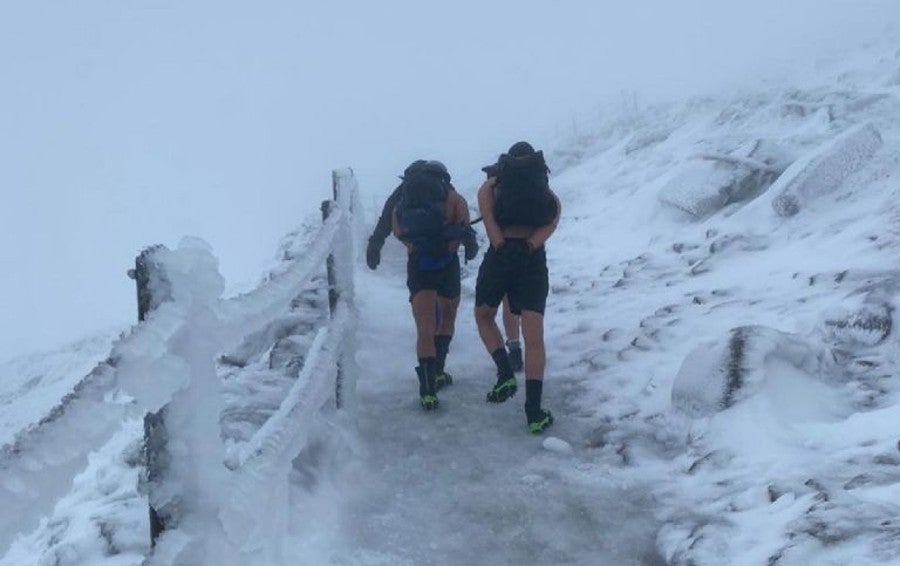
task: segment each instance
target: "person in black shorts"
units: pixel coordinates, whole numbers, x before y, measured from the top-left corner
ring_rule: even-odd
[[[476,285],[475,317],[480,336],[497,367],[497,382],[487,395],[487,402],[500,403],[516,394],[517,384],[496,318],[498,307],[506,295],[512,314],[521,315],[521,328],[524,341],[524,361],[526,393],[525,410],[528,427],[532,433],[541,433],[554,422],[551,413],[541,407],[544,374],[546,359],[543,335],[543,319],[549,288],[545,244],[557,227],[561,212],[561,202],[548,186],[548,171],[542,154],[526,142],[518,142],[499,158],[495,173],[478,190],[478,203],[490,243],[479,270]]]
[[[505,337],[505,343],[511,367],[517,373],[523,371],[524,365],[520,339],[521,335],[520,330],[520,316],[511,312],[509,301],[508,297],[504,297],[502,303],[502,315],[503,329]],[[499,174],[499,164],[495,163],[482,168],[488,179],[495,177]]]
[[[398,198],[392,212],[392,226],[394,235],[404,243],[408,250],[407,281],[414,320],[416,325],[416,353],[419,364],[415,369],[419,380],[420,404],[427,410],[436,409],[439,403],[436,394],[439,388],[452,382],[444,367],[455,324],[460,295],[460,272],[458,249],[463,240],[475,244],[474,233],[469,226],[468,206],[464,198],[449,186],[449,175],[441,162],[429,161],[423,166],[414,164],[405,171]],[[467,259],[470,252],[467,244]]]
[[[455,324],[461,293],[460,281],[461,277],[458,256],[454,253],[454,257],[446,268],[430,272],[411,269],[414,264],[408,261],[407,270],[407,285],[410,291],[410,301],[419,290],[430,288],[437,290],[438,304],[438,318],[434,337],[435,353],[435,388],[439,390],[452,383],[452,376],[445,368],[450,345],[455,331]],[[375,270],[381,262],[381,250],[387,237],[392,231],[394,210],[401,196],[402,184],[393,191],[384,204],[380,217],[368,241],[366,253],[366,261],[369,268]],[[456,192],[451,182],[451,177],[445,165],[439,161],[417,160],[407,167],[407,171],[418,168],[431,171],[443,179],[451,192]],[[467,261],[473,259],[478,251],[478,244],[473,231],[470,236],[462,240]]]

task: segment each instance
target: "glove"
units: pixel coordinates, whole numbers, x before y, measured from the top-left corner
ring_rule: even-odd
[[[466,262],[473,260],[477,255],[479,248],[477,240],[474,237],[465,239],[463,242],[464,248],[464,256]]]
[[[374,238],[370,237],[366,252],[366,263],[370,269],[375,270],[380,262],[381,248],[383,243]]]

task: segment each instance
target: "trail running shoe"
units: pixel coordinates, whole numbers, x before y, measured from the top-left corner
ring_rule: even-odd
[[[421,366],[417,366],[416,371],[419,382],[420,405],[426,410],[435,410],[439,405],[439,401],[435,393],[435,380],[433,375],[429,375],[429,372]]]
[[[523,356],[521,348],[510,348],[508,353],[510,365],[514,372],[521,372],[524,366],[523,361]]]
[[[487,402],[494,403],[501,403],[512,397],[517,392],[517,383],[515,378],[511,377],[502,382],[498,382],[487,395]]]
[[[533,413],[526,410],[526,415],[529,432],[533,434],[539,434],[545,431],[553,422],[553,416],[549,410],[541,409]]]
[[[434,381],[435,391],[438,391],[445,387],[453,384],[453,380],[452,375],[446,372],[441,373],[436,375]]]
[[[420,396],[420,403],[424,410],[432,410],[437,409],[439,405],[439,401],[437,397],[433,395],[428,394]]]

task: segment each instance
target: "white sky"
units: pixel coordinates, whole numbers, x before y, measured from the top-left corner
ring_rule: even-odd
[[[463,180],[513,142],[524,137],[539,145],[554,131],[626,92],[638,92],[642,100],[679,97],[739,86],[763,88],[759,83],[879,35],[887,25],[900,23],[900,5],[894,0],[631,1],[624,6],[589,0],[551,2],[458,0],[435,6],[422,1],[290,2],[72,0],[40,2],[5,2],[0,9],[0,359],[62,343],[109,326],[131,322],[135,316],[134,284],[123,275],[141,247],[157,242],[175,246],[181,235],[199,235],[212,244],[232,285],[254,279],[274,253],[276,240],[330,193],[330,168],[352,164],[370,203],[394,187],[395,176],[409,161],[421,157],[442,159]]]

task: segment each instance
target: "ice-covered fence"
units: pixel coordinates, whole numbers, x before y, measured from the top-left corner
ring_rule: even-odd
[[[334,204],[328,206],[330,214],[307,249],[293,250],[286,268],[249,293],[230,299],[221,299],[224,286],[215,256],[203,241],[188,237],[173,251],[158,246],[139,256],[132,276],[138,279],[138,304],[142,321],[116,342],[109,357],[77,385],[58,405],[35,425],[19,433],[13,442],[0,448],[0,498],[6,511],[0,521],[0,550],[6,548],[16,534],[31,531],[71,487],[74,476],[85,468],[89,454],[109,441],[125,420],[141,418],[147,412],[167,411],[153,422],[166,424],[164,459],[172,473],[154,476],[152,499],[158,504],[178,502],[172,513],[181,518],[180,528],[157,549],[153,562],[166,563],[166,556],[196,564],[209,563],[205,557],[195,560],[203,545],[196,544],[201,525],[219,525],[217,515],[228,498],[228,486],[241,472],[226,468],[219,421],[222,402],[215,367],[216,357],[249,333],[257,331],[286,310],[314,276],[322,272],[328,256],[333,256],[332,285],[340,297],[321,352],[305,371],[309,387],[291,394],[302,398],[303,407],[320,407],[336,394],[335,383],[339,362],[345,378],[341,395],[346,399],[354,389],[348,348],[352,347],[352,326],[346,323],[353,304],[352,270],[355,257],[354,238],[361,228],[352,203],[359,203],[355,180],[350,169],[333,172]],[[293,422],[292,438],[303,438],[303,422]],[[270,454],[273,444],[260,437],[257,443],[268,448],[259,454]]]
[[[156,397],[167,401],[161,426],[165,431],[164,457],[155,459],[167,467],[152,474],[149,490],[151,506],[160,511],[165,527],[153,556],[153,563],[227,563],[238,554],[251,553],[237,562],[244,565],[256,551],[247,550],[246,524],[255,524],[260,512],[270,520],[285,514],[286,499],[260,501],[261,494],[286,492],[291,460],[302,450],[312,417],[333,398],[338,404],[353,391],[352,334],[354,240],[354,202],[358,202],[352,170],[333,172],[334,200],[322,204],[326,213],[321,229],[304,250],[290,250],[291,265],[250,292],[227,300],[218,299],[217,270],[202,267],[210,262],[202,253],[187,260],[182,249],[160,259],[171,287],[172,303],[185,311],[183,326],[169,340],[168,354],[179,370],[155,385]],[[225,461],[219,426],[221,398],[214,363],[216,356],[248,334],[258,332],[286,310],[326,265],[329,281],[329,293],[332,298],[332,319],[315,340],[299,378],[277,411],[243,449]],[[273,546],[257,535],[252,540],[270,557]],[[250,505],[235,505],[234,493],[249,494]],[[142,394],[145,386],[133,384]]]
[[[0,447],[0,497],[4,510],[0,517],[0,556],[17,534],[30,531],[38,525],[40,518],[51,512],[56,501],[70,490],[73,478],[87,466],[89,454],[110,440],[126,419],[140,417],[130,399],[117,394],[123,365],[127,367],[134,351],[142,351],[148,368],[156,369],[165,364],[155,354],[163,349],[165,340],[172,335],[181,323],[182,317],[174,310],[167,308],[162,310],[154,318],[134,327],[114,344],[110,355],[87,375],[38,422],[17,434],[12,443]],[[139,309],[150,310],[160,306],[167,296],[158,291],[153,299],[148,293],[138,293]],[[152,260],[158,248],[136,258],[136,268]],[[161,289],[163,281],[146,279],[142,285],[148,289]]]
[[[242,557],[241,563],[281,564],[281,548],[285,541],[278,533],[285,533],[289,501],[287,480],[292,468],[292,460],[307,444],[309,431],[306,425],[330,398],[332,392],[331,385],[337,377],[338,367],[351,322],[351,307],[346,300],[338,299],[332,323],[318,332],[299,377],[277,410],[229,464],[236,469],[227,489],[228,500],[218,516],[231,542]]]

